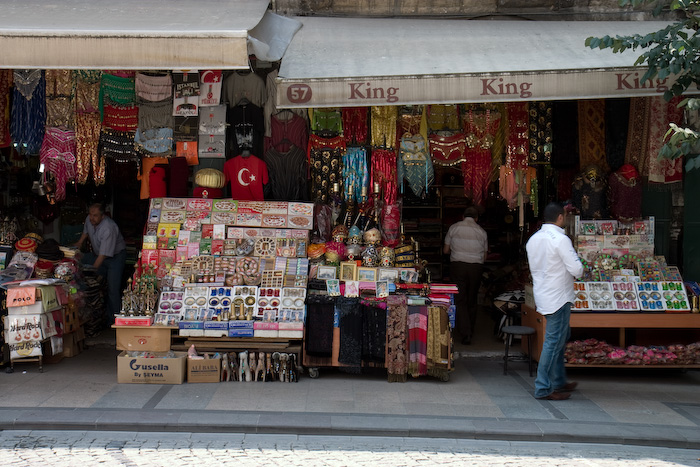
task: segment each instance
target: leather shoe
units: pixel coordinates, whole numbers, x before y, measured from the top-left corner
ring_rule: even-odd
[[[562,387],[555,390],[555,392],[571,392],[575,390],[578,384],[577,382],[569,382],[562,386]]]
[[[570,394],[566,393],[564,393],[554,392],[546,396],[537,398],[537,399],[542,400],[566,400],[570,398]]]

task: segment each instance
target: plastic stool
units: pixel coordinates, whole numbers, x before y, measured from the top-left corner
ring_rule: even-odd
[[[533,377],[532,353],[532,340],[531,336],[535,333],[535,329],[527,326],[504,326],[501,330],[505,335],[505,354],[503,358],[504,362],[504,375],[507,375],[507,366],[509,358],[509,350],[513,336],[527,337],[528,343],[528,368],[530,377]]]

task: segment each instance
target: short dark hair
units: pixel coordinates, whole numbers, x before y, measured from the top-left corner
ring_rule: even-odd
[[[477,218],[478,216],[478,211],[476,207],[472,206],[465,208],[464,215],[463,213],[464,218]]]
[[[101,214],[104,215],[105,211],[104,205],[101,203],[92,203],[89,207],[88,209],[89,211],[93,209],[94,208],[98,209]]]
[[[550,202],[545,208],[543,212],[543,221],[546,223],[553,223],[557,221],[559,215],[564,215],[565,211],[562,205],[555,202]]]

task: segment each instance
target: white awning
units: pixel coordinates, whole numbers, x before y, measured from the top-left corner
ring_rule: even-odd
[[[281,108],[518,101],[660,95],[668,88],[668,81],[640,82],[646,67],[634,67],[634,63],[642,52],[630,50],[615,54],[610,50],[591,50],[583,44],[588,36],[644,34],[662,29],[668,23],[656,22],[621,22],[503,21],[343,18],[308,18],[298,18],[304,25],[293,39],[282,61],[278,80],[277,105]]]
[[[254,28],[262,18],[270,0],[4,0],[0,4],[0,68],[137,69],[196,69],[200,68],[241,69],[249,67],[247,43],[248,31]]]

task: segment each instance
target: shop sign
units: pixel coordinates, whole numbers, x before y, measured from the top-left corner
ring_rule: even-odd
[[[428,75],[354,79],[344,78],[328,79],[287,80],[278,78],[277,106],[281,108],[392,105],[473,102],[504,102],[567,99],[660,96],[673,84],[675,78],[642,80],[645,70],[628,68],[611,70],[571,70],[551,72],[503,73],[488,75]]]

